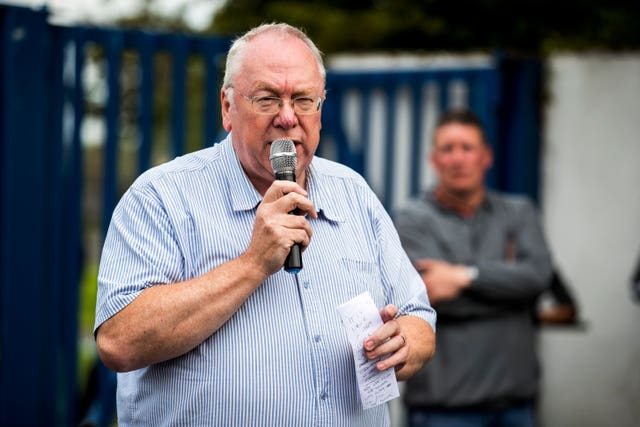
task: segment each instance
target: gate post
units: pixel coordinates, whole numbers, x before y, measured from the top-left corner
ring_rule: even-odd
[[[500,140],[501,150],[500,157],[496,158],[494,168],[497,172],[497,187],[505,192],[526,194],[537,204],[539,200],[540,161],[542,130],[543,87],[544,83],[543,60],[538,57],[511,57],[499,54],[497,60],[501,75],[501,108],[499,112],[500,128]]]
[[[57,32],[47,22],[47,12],[3,5],[0,9],[0,220],[0,392],[0,425],[15,426],[52,425],[74,425],[76,347],[64,338],[76,335],[76,301],[69,302],[66,293],[77,290],[77,283],[66,282],[63,277],[70,277],[63,266],[79,254],[62,245],[67,236],[64,227],[64,189],[62,183],[62,164],[63,158],[60,128],[60,100],[55,98],[60,95],[60,59],[54,61],[53,46]]]

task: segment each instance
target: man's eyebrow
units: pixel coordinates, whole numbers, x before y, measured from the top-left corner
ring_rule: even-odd
[[[251,90],[253,92],[261,91],[268,92],[276,96],[280,97],[281,93],[268,83],[264,82],[258,81],[253,86]],[[292,97],[305,96],[315,96],[317,91],[312,87],[308,87],[306,88],[302,88],[294,91],[291,95]]]
[[[272,85],[265,81],[258,80],[249,85],[247,90],[252,91],[257,91],[261,90],[268,91],[274,91],[274,89]]]
[[[265,83],[262,83],[258,82],[258,83],[254,85],[251,89],[252,92],[262,91],[272,93],[277,95],[277,91],[271,86]]]

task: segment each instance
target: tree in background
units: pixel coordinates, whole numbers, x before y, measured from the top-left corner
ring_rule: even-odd
[[[304,28],[325,53],[382,50],[460,51],[501,49],[520,53],[539,54],[558,49],[582,50],[587,49],[602,49],[609,50],[636,49],[640,47],[640,2],[589,0],[528,0],[517,2],[506,0],[449,1],[442,0],[316,0],[303,2],[282,0],[235,0],[228,2],[218,11],[208,31],[220,34],[240,33],[253,26],[264,22],[285,21]]]
[[[215,14],[209,26],[200,32],[206,34],[229,35],[239,34],[256,25],[267,22],[284,21],[303,28],[325,53],[380,51],[489,51],[498,48],[507,52],[536,55],[558,50],[616,50],[640,49],[640,2],[613,0],[525,0],[517,2],[509,0],[465,0],[453,2],[446,0],[311,0],[305,1],[283,0],[227,0]],[[188,8],[197,6],[198,1],[185,2],[172,17],[157,13],[156,0],[145,0],[141,13],[118,21],[118,25],[127,28],[143,28],[173,32],[180,31],[196,32],[187,23]]]

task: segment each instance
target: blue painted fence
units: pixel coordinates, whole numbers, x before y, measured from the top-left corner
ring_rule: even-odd
[[[224,37],[204,37],[92,28],[54,26],[47,23],[47,12],[0,5],[0,230],[2,238],[0,258],[1,287],[0,292],[0,425],[75,425],[78,421],[78,408],[83,389],[78,384],[78,287],[86,258],[87,200],[100,204],[99,235],[103,235],[119,196],[137,174],[160,161],[216,142],[220,135],[219,91],[222,65],[230,40]],[[513,60],[497,56],[481,66],[378,71],[328,70],[320,154],[349,165],[364,175],[390,211],[432,181],[425,158],[434,119],[439,111],[453,105],[468,105],[483,119],[497,158],[488,182],[492,187],[537,197],[538,179],[540,62],[536,60]],[[105,381],[94,404],[96,424],[107,425],[113,409],[113,388]],[[98,163],[89,167],[86,152],[95,139],[101,156]],[[193,57],[200,59],[199,89],[193,89]],[[158,106],[157,91],[170,90],[171,106]],[[100,167],[99,184],[87,184],[88,168]],[[196,143],[186,136],[193,130],[192,123],[202,123]],[[156,72],[161,58],[169,63],[167,76]],[[169,122],[168,137],[158,136],[158,124]],[[195,115],[189,110],[196,98],[202,106]],[[90,136],[98,128],[98,138]]]
[[[429,184],[427,154],[435,119],[440,112],[454,106],[466,106],[478,112],[487,129],[487,137],[497,143],[497,112],[499,97],[499,72],[492,62],[470,68],[446,68],[438,67],[415,70],[369,71],[328,71],[327,81],[328,95],[323,112],[324,143],[333,142],[335,155],[340,162],[350,165],[365,176],[390,212],[408,198],[416,195]],[[323,144],[320,148],[321,154],[329,150]],[[496,183],[493,175],[489,177],[491,186]]]

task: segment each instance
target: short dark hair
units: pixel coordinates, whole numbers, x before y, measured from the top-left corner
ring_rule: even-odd
[[[482,122],[476,114],[470,110],[466,109],[453,109],[444,112],[439,118],[436,123],[435,130],[437,130],[442,127],[449,124],[461,124],[476,127],[480,132],[484,143],[488,144]]]

